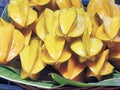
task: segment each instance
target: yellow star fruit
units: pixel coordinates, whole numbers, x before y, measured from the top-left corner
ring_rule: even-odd
[[[62,38],[48,34],[45,39],[45,43],[44,41],[45,45],[45,46],[49,54],[53,59],[58,60],[63,50],[65,43],[65,42],[64,38]]]
[[[88,61],[87,64],[88,68],[89,66],[90,71],[88,71],[87,75],[89,76],[93,76],[97,77],[104,75],[106,75],[112,73],[112,72],[114,68],[108,61],[107,62],[108,58],[109,50],[108,49],[104,51],[103,52],[101,55],[98,55],[98,59],[97,60],[93,62],[94,61]],[[100,78],[98,78],[98,79],[99,79]]]
[[[39,17],[39,19],[36,25],[36,26],[35,30],[34,30],[38,37],[43,41],[44,41],[45,37],[48,32],[45,27],[45,22],[44,11]]]
[[[19,2],[16,0],[11,0],[9,5],[8,6],[8,13],[10,17],[15,23],[15,25],[19,28],[26,27],[34,22],[37,18],[37,12],[31,8],[30,8],[28,4],[28,0],[19,0]]]
[[[89,16],[94,16],[96,12],[110,16],[110,9],[109,0],[90,0],[90,3],[89,1],[87,8],[87,12],[91,15]]]
[[[82,35],[85,29],[86,25],[85,26],[86,22],[84,17],[85,13],[83,9],[84,8],[79,8],[81,9],[77,9],[77,19],[76,20],[70,29],[68,35],[66,36],[71,37],[77,37]]]
[[[77,1],[72,0],[68,0],[71,1],[72,5],[73,6],[79,8],[83,7],[82,2],[81,4],[81,0],[75,0]]]
[[[42,61],[42,57],[41,59],[42,53],[41,54],[42,50],[42,44],[40,40],[39,42],[39,39],[35,37],[33,38],[32,39],[30,43],[30,45],[28,45],[24,46],[23,50],[21,51],[20,56],[22,67],[21,76],[23,79],[31,76],[31,75],[35,76],[34,75],[36,76],[38,73],[39,72],[47,65],[43,62]]]
[[[59,11],[55,11],[55,12],[47,8],[46,8],[44,12],[39,16],[39,19],[37,23],[35,31],[39,38],[43,41],[44,41],[47,34],[57,35],[55,34],[57,27],[58,29],[58,21]]]
[[[12,39],[11,45],[10,49],[8,53],[9,53],[6,59],[7,63],[8,62],[11,60],[20,53],[23,48],[24,44],[24,36],[23,35],[19,30],[15,29],[14,28]]]
[[[89,59],[93,56],[97,55],[101,50],[103,46],[103,44],[101,40],[94,38],[90,38],[90,36],[88,32],[88,30],[85,30],[83,35],[82,42],[79,38],[79,40],[75,40],[71,45],[70,47],[72,50],[74,52],[78,55],[84,58]]]
[[[103,20],[103,24],[99,27],[98,28],[96,32],[96,37],[102,40],[108,40],[117,41],[117,38],[116,37],[119,31],[120,25],[120,18],[118,17],[113,17],[113,18],[106,16],[104,16],[102,20]]]
[[[30,6],[33,5],[44,5],[49,3],[51,1],[49,0],[29,0]]]
[[[71,56],[71,52],[68,48],[64,48],[62,52],[60,57],[56,60],[51,57],[48,52],[46,48],[44,47],[42,56],[42,60],[47,64],[53,65],[58,63],[62,63],[68,60]]]
[[[80,80],[80,78],[78,78],[81,74],[84,69],[85,69],[86,65],[85,63],[80,63],[77,58],[73,56],[74,57],[72,57],[66,62],[62,63],[58,65],[57,63],[55,66],[58,71],[59,71],[62,76],[68,79],[75,80],[81,81]]]
[[[24,37],[21,32],[16,29],[14,29],[14,26],[12,24],[8,23],[2,19],[0,19],[0,37],[3,39],[0,40],[0,44],[4,46],[1,46],[0,49],[0,63],[4,63],[4,64],[9,62],[10,61],[19,54],[22,49],[24,45]]]
[[[76,19],[77,15],[77,11],[76,11],[75,7],[71,7],[73,8],[66,9],[62,9],[60,10],[59,21],[61,30],[64,35],[67,35],[69,31]],[[71,16],[72,16],[72,17],[71,18]],[[68,23],[68,21],[69,21],[69,22]]]
[[[56,10],[55,12],[47,8],[47,10],[46,8],[44,12],[45,22],[45,28],[47,29],[48,33],[53,34],[51,35],[55,35],[55,32],[58,27],[58,20],[59,14],[59,10]]]
[[[90,19],[88,23],[87,20],[88,22],[88,18],[87,17],[89,16],[86,15],[84,10],[82,9],[84,8],[80,8],[78,9],[73,7],[69,9],[65,9],[61,10],[60,11],[59,21],[60,25],[56,31],[56,34],[59,36],[67,38],[68,37],[78,37],[82,35],[84,31],[86,26],[90,27],[91,22]],[[71,16],[72,14],[73,18],[69,17],[70,16],[70,13],[72,13]],[[69,15],[69,16],[65,16],[68,15]],[[67,22],[68,21],[70,22]]]
[[[71,53],[69,49],[63,47],[65,47],[65,42],[64,38],[55,36],[50,34],[48,34],[47,36],[46,34],[44,45],[46,46],[44,46],[42,58],[45,63],[50,64],[60,63],[64,62],[70,58],[71,57]]]
[[[71,0],[55,0],[60,9],[63,8],[70,8],[72,5],[70,1]]]
[[[8,51],[11,46],[12,39],[12,35],[14,27],[8,24],[6,25],[3,24],[3,26],[1,23],[0,28],[0,35],[1,41],[0,39],[0,44],[4,46],[2,47],[1,45],[0,50],[0,63],[4,62],[5,58],[6,59],[8,52]],[[1,18],[0,21],[4,22]]]

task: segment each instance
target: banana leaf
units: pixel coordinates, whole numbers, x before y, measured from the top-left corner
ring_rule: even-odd
[[[37,87],[47,89],[52,89],[60,87],[64,85],[67,85],[79,87],[88,87],[103,86],[120,86],[120,72],[117,72],[113,73],[113,78],[106,79],[98,82],[92,83],[85,83],[71,80],[63,78],[63,77],[55,73],[51,73],[51,76],[53,80],[49,81],[47,80],[33,81],[28,79],[24,80],[23,81],[20,77],[19,71],[20,73],[19,69],[17,69],[13,67],[8,66],[0,65],[0,77],[16,83],[20,83],[23,84]]]
[[[93,83],[84,83],[76,81],[66,79],[59,75],[54,73],[51,74],[51,75],[54,80],[61,85],[68,85],[80,87],[89,87],[102,86],[120,86],[120,73],[117,73],[113,74],[113,78],[103,80],[96,83],[97,82]]]
[[[55,83],[54,81],[50,80],[45,80],[33,81],[28,79],[24,80],[21,79],[20,74],[20,70],[16,68],[10,66],[0,65],[0,77],[13,82],[16,83],[27,85],[30,86],[28,85],[35,87],[47,89],[52,89],[60,87],[61,85]]]

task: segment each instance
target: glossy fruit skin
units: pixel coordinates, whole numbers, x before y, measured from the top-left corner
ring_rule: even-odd
[[[29,79],[35,80],[39,78],[40,72],[48,65],[52,65],[55,69],[59,71],[62,76],[68,79],[80,81],[83,75],[87,74],[87,78],[93,76],[100,80],[102,76],[110,74],[113,70],[116,65],[116,62],[119,62],[120,57],[119,52],[116,47],[119,47],[114,44],[120,42],[119,36],[120,20],[119,15],[120,15],[118,7],[114,3],[107,0],[91,0],[87,7],[87,11],[85,11],[82,4],[83,0],[69,0],[40,0],[42,1],[34,0],[13,0],[16,2],[12,2],[8,5],[8,9],[9,15],[12,21],[11,21],[19,31],[17,31],[14,29],[10,29],[9,32],[13,34],[8,34],[8,32],[0,32],[7,35],[7,37],[3,39],[0,43],[4,43],[6,48],[7,49],[0,48],[3,55],[0,58],[0,63],[6,63],[8,62],[17,55],[20,54],[21,68],[22,66],[21,75],[21,79],[31,78]],[[107,59],[113,59],[114,65],[109,63],[113,62]],[[37,13],[34,9],[38,9]],[[5,36],[1,34],[1,38]],[[6,24],[11,28],[13,27]],[[109,45],[113,42],[112,46]],[[16,55],[12,55],[13,52]],[[31,8],[31,6],[34,7],[35,8]],[[106,68],[110,68],[109,70]]]
[[[1,53],[0,57],[0,61],[1,65],[2,63],[7,64],[9,62],[19,54],[22,49],[24,45],[24,37],[20,31],[16,29],[14,29],[14,27],[11,23],[7,23],[7,22],[0,18],[0,38],[1,36],[2,40],[0,40],[1,45],[2,45],[0,49],[0,53]]]

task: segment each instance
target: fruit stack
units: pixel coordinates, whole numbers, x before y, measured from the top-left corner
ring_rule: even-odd
[[[120,43],[120,31],[119,33],[120,27],[120,7],[115,4],[114,0],[92,0],[88,3],[87,10],[85,10],[80,0],[39,0],[41,1],[35,0],[10,0],[8,7],[9,23],[5,21],[1,18],[0,21],[0,36],[3,40],[0,40],[0,45],[5,45],[0,47],[0,64],[5,65],[9,65],[14,58],[18,58],[16,60],[20,62],[20,67],[18,67],[20,70],[20,75],[23,80],[28,78],[33,80],[37,80],[40,75],[42,70],[44,70],[48,65],[55,69],[61,75],[65,78],[82,82],[86,82],[86,78],[95,77],[98,81],[104,79],[104,76],[110,75],[116,70],[120,71],[120,51],[119,47]],[[12,66],[17,67],[14,63],[13,62]]]

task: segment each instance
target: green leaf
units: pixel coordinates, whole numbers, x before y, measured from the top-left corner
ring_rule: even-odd
[[[113,74],[113,78],[120,78],[120,72],[116,70],[115,71]]]
[[[20,74],[18,69],[15,68],[10,66],[4,65],[0,65],[0,67],[2,67],[10,70],[10,71],[19,75]]]
[[[20,77],[20,74],[18,76],[19,71],[20,72],[19,69],[17,69],[5,66],[1,65],[3,66],[0,65],[0,77],[8,80],[14,82],[23,84],[28,85],[29,85],[41,88],[48,89],[52,89],[62,86],[60,85],[56,85],[55,82],[51,81],[41,81],[43,80],[37,81],[33,81],[28,79],[24,80],[23,81]]]
[[[54,73],[52,73],[51,76],[55,81],[61,85],[70,85],[80,87],[88,87],[101,86],[120,86],[120,77],[118,78],[114,78],[108,79],[95,83],[84,83],[76,81],[66,79],[59,75]],[[119,73],[119,75],[120,75],[120,74]]]

